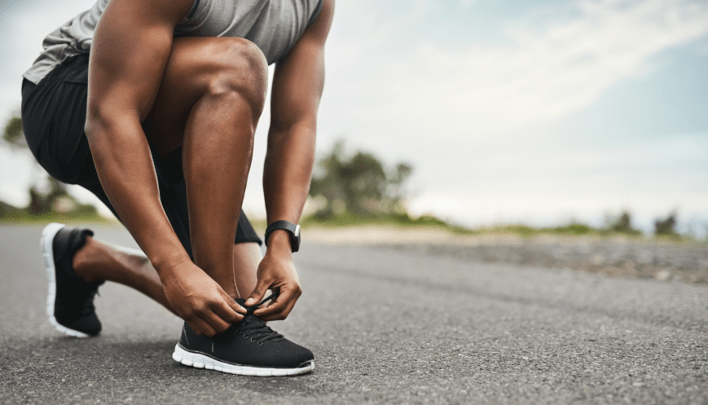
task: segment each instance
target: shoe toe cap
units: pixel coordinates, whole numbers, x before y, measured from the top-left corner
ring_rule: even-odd
[[[295,368],[300,366],[304,363],[314,360],[314,354],[308,349],[292,342],[287,341],[286,344],[280,345],[279,350],[275,350],[277,365],[281,367]]]

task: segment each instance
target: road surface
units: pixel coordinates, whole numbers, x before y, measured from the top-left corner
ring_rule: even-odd
[[[101,337],[81,340],[66,337],[52,328],[44,314],[47,284],[39,253],[40,226],[0,226],[0,403],[202,403],[328,404],[332,403],[559,404],[708,404],[708,287],[649,280],[610,279],[596,274],[451,259],[418,253],[352,245],[325,245],[306,242],[295,260],[305,292],[288,321],[270,323],[273,328],[315,352],[317,366],[312,374],[289,378],[261,378],[236,376],[181,366],[170,359],[182,322],[155,303],[126,287],[108,283],[102,287],[95,304],[104,329]],[[118,227],[95,227],[96,238],[134,247],[131,237]]]

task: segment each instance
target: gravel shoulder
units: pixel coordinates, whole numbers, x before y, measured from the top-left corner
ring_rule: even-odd
[[[567,236],[544,235],[532,237],[524,237],[508,234],[493,234],[466,236],[454,234],[443,230],[414,228],[408,229],[381,227],[362,227],[337,229],[316,228],[303,231],[304,237],[321,243],[338,244],[362,244],[430,254],[469,261],[537,266],[549,268],[576,270],[616,277],[651,279],[662,281],[677,281],[694,284],[708,284],[708,244],[703,243],[629,238],[625,237]]]

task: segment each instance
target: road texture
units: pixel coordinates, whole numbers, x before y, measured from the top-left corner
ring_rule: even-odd
[[[124,287],[108,283],[101,288],[96,308],[105,328],[101,337],[81,340],[65,337],[51,327],[45,315],[46,283],[39,252],[40,227],[1,226],[0,235],[0,403],[257,403],[276,404],[327,403],[592,404],[708,404],[708,287],[681,283],[607,278],[601,275],[524,266],[482,263],[415,252],[349,245],[330,245],[306,243],[295,259],[305,292],[288,321],[271,323],[273,328],[314,351],[317,365],[313,374],[288,378],[241,377],[181,366],[170,359],[182,322],[148,299]],[[115,227],[97,227],[96,238],[135,247],[127,232]]]

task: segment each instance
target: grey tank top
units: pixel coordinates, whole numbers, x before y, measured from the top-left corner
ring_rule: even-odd
[[[303,34],[305,30],[317,17],[322,8],[323,0],[195,0],[191,11],[177,26],[174,31],[175,37],[236,37],[245,38],[255,43],[263,52],[270,65],[285,56]],[[95,28],[110,0],[98,0],[91,9],[81,13],[48,35],[43,42],[43,51],[23,77],[36,84],[40,81],[59,64],[70,57],[90,52]]]

